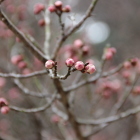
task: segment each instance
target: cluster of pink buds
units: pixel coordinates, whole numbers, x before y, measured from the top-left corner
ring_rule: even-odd
[[[60,1],[56,1],[54,4],[49,6],[48,9],[50,12],[70,12],[71,11],[71,7],[69,5],[63,6],[63,3]]]
[[[38,14],[43,11],[45,10],[45,5],[40,3],[39,3],[35,5],[34,8],[34,14]]]
[[[85,66],[85,64],[81,61],[77,61],[76,64],[72,58],[68,58],[65,62],[65,63],[68,67],[72,67],[74,64],[75,69],[81,71],[85,73],[92,74],[96,71],[95,66],[93,64],[89,64]]]
[[[132,93],[134,94],[132,95],[140,95],[140,86],[135,86]]]
[[[122,89],[121,82],[121,81],[117,79],[109,81],[111,80],[107,79],[104,79],[104,81],[100,81],[96,84],[99,84],[97,85],[97,89],[96,92],[102,95],[105,99],[109,99],[111,96],[112,95],[114,94],[112,93],[117,93],[118,92]]]
[[[21,71],[22,69],[23,74],[27,74],[31,72],[30,69],[27,68],[27,64],[24,60],[23,56],[19,54],[14,56],[11,58],[11,60],[12,64],[16,65]]]
[[[79,61],[75,62],[72,58],[68,58],[65,62],[65,63],[67,67],[73,67],[74,65],[75,70],[76,70],[80,71],[84,73],[93,74],[96,70],[95,66],[92,64],[85,64],[81,61]],[[47,69],[51,69],[54,68],[55,64],[56,63],[52,60],[48,60],[47,62],[46,60],[45,66]]]
[[[67,58],[71,58],[74,59],[75,63],[76,62],[80,59],[79,58],[87,56],[90,52],[90,47],[84,43],[81,39],[77,39],[72,43],[74,44],[69,44],[65,46],[65,47],[61,49],[60,53],[66,52],[63,54],[66,56],[64,56],[67,60]]]
[[[116,52],[116,49],[112,47],[108,48],[105,49],[104,58],[106,60],[111,60]]]
[[[4,98],[0,98],[0,110],[2,114],[6,114],[9,113],[10,109],[8,106],[8,103],[6,99]]]

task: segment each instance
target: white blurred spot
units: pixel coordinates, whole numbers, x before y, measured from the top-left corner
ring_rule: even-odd
[[[92,43],[96,44],[104,42],[109,36],[110,32],[110,28],[109,27],[106,23],[102,22],[96,22],[92,24],[91,24],[86,27],[86,30],[87,36],[91,42]]]

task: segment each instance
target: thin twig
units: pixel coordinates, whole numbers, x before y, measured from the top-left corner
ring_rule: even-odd
[[[14,82],[22,92],[26,95],[28,95],[41,98],[45,97],[49,97],[52,95],[42,93],[38,93],[30,90],[25,87],[18,79],[14,79]]]
[[[71,71],[71,67],[68,67],[67,74],[63,76],[60,76],[60,79],[63,80],[67,79],[68,77],[69,75],[70,77]]]
[[[78,24],[73,27],[67,34],[64,35],[66,36],[61,37],[58,41],[53,54],[52,59],[55,60],[57,56],[57,52],[58,53],[60,48],[61,48],[62,45],[69,36],[73,34],[71,33],[74,33],[80,26],[81,28],[81,26],[85,21],[89,16],[90,18],[90,16],[96,5],[98,1],[99,0],[92,0],[92,1],[88,9],[85,14],[85,15]]]
[[[21,108],[15,106],[11,106],[11,104],[9,107],[10,109],[15,111],[27,113],[33,113],[40,112],[44,111],[51,106],[53,102],[56,98],[56,95],[58,94],[54,94],[52,98],[46,105],[36,108],[29,109]]]
[[[87,84],[88,84],[92,83],[96,81],[100,78],[110,76],[116,73],[122,69],[123,67],[121,63],[119,66],[112,70],[111,71],[102,73],[102,74],[101,76],[101,72],[98,72],[97,74],[86,81],[82,81],[69,87],[65,88],[65,91],[68,92],[69,92],[76,89],[81,87]]]
[[[133,90],[135,85],[137,82],[139,78],[139,74],[136,74],[134,80],[133,84],[131,85],[128,91],[124,94],[123,94],[121,99],[116,103],[112,109],[111,114],[113,114],[113,115],[119,111],[126,101],[131,93],[132,93]]]
[[[31,73],[26,75],[11,73],[0,73],[0,77],[9,78],[17,78],[21,79],[30,78],[35,76],[39,76],[43,75],[48,74],[48,71],[46,70],[42,70],[40,71],[33,72]]]
[[[130,115],[134,115],[139,112],[140,112],[140,106],[138,106],[132,109],[130,109],[117,115],[110,116],[102,119],[96,119],[98,120],[90,119],[77,119],[77,122],[81,124],[92,125],[96,125],[110,123],[114,122],[119,120],[130,116]]]
[[[24,34],[20,31],[19,30],[8,18],[2,10],[0,6],[0,21],[1,19],[14,34],[15,32],[15,34],[24,44],[24,46],[28,48],[38,59],[44,63],[47,61],[47,60],[43,53],[35,46],[28,40]]]

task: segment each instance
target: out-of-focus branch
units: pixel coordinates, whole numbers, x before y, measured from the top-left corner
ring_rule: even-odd
[[[69,87],[65,88],[65,91],[68,92],[69,92],[76,89],[81,87],[87,84],[93,83],[94,82],[98,80],[99,78],[104,77],[110,76],[116,73],[122,69],[123,68],[123,64],[120,64],[119,66],[112,70],[111,71],[102,73],[102,74],[101,76],[101,72],[98,72],[97,74],[86,81],[82,81]]]
[[[133,89],[139,78],[139,74],[136,74],[132,85],[130,87],[128,91],[128,92],[125,93],[121,99],[122,100],[120,100],[116,103],[112,109],[111,113],[109,114],[114,115],[118,112],[118,111],[123,105],[132,91],[133,91]],[[98,128],[86,136],[84,137],[90,137],[92,135],[97,133],[109,125],[109,123],[106,123],[105,121],[105,123],[98,126]],[[132,111],[132,109],[127,111],[126,112],[127,115],[129,111],[133,113],[133,112],[134,109],[134,112],[138,109],[135,110],[134,108]],[[130,115],[134,115],[132,114],[130,113]],[[140,107],[135,107],[138,108]]]
[[[36,108],[29,109],[21,108],[15,106],[11,106],[10,104],[9,108],[14,111],[28,113],[33,113],[45,111],[46,109],[50,107],[56,98],[57,93],[56,95],[55,93],[51,99],[50,99],[46,105]]]
[[[49,51],[51,36],[51,29],[50,25],[51,25],[50,13],[47,8],[45,11],[44,17],[45,23],[45,36],[44,49],[45,54],[48,59],[50,59]],[[50,0],[49,3],[50,4],[53,2]]]
[[[108,123],[111,123],[119,120],[130,116],[130,115],[134,115],[139,112],[140,112],[140,106],[138,106],[132,109],[130,109],[117,115],[115,115],[101,119],[94,120],[92,119],[77,119],[77,122],[81,124],[92,125],[96,125]]]
[[[0,140],[18,140],[12,136],[8,135],[9,134],[5,134],[1,132],[0,133]]]
[[[0,77],[7,78],[16,78],[23,79],[30,78],[35,76],[39,76],[43,75],[48,74],[48,71],[46,70],[42,70],[40,71],[33,72],[31,73],[26,75],[11,73],[0,73]]]
[[[28,95],[41,98],[45,97],[49,97],[52,95],[50,95],[46,93],[47,94],[42,93],[38,93],[30,90],[25,87],[18,79],[14,79],[14,82],[22,92],[26,95]]]
[[[95,7],[98,1],[99,0],[92,0],[92,1],[88,9],[85,14],[85,15],[78,24],[73,27],[67,34],[64,35],[66,36],[61,37],[56,44],[57,44],[54,51],[52,58],[54,60],[55,60],[57,56],[57,52],[58,53],[60,48],[61,48],[62,45],[69,36],[73,33],[80,27],[81,27],[81,26],[87,18],[91,16],[91,14]]]
[[[111,114],[113,114],[113,115],[117,113],[121,108],[124,104],[129,96],[132,92],[134,88],[134,87],[137,82],[139,78],[139,74],[136,74],[134,80],[134,81],[127,92],[121,96],[123,97],[116,103],[112,109]]]
[[[24,43],[25,47],[27,47],[38,59],[44,63],[45,63],[47,59],[46,58],[42,52],[28,40],[24,34],[20,31],[19,30],[8,18],[4,13],[1,8],[0,6],[0,20],[3,21],[12,32],[15,33],[16,36]]]

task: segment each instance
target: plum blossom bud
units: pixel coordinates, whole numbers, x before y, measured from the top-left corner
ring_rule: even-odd
[[[23,69],[27,67],[27,63],[23,61],[20,61],[18,64],[18,68],[21,69]]]
[[[51,12],[55,12],[56,10],[55,6],[53,5],[52,5],[48,7],[48,11]]]
[[[70,12],[71,10],[71,6],[70,5],[66,5],[62,10],[64,12]]]
[[[72,67],[74,64],[75,63],[73,59],[72,58],[68,58],[65,62],[65,63],[68,67]]]
[[[92,64],[88,64],[85,68],[85,72],[90,73],[88,74],[93,74],[96,70],[95,66]]]
[[[45,9],[45,8],[44,4],[39,3],[35,5],[34,8],[34,14],[38,14]]]
[[[128,61],[124,62],[124,65],[123,65],[125,69],[129,69],[131,67],[131,63]]]
[[[21,55],[16,55],[11,58],[11,62],[15,65],[16,65],[21,61],[23,60],[23,56]]]
[[[140,94],[140,86],[136,86],[133,90],[133,94],[136,95]]]
[[[138,63],[138,58],[134,58],[130,60],[132,66],[136,66]]]
[[[7,106],[8,104],[7,100],[4,98],[0,98],[0,107]]]
[[[53,115],[51,118],[51,122],[56,123],[58,123],[60,121],[60,117],[57,115]]]
[[[11,109],[7,106],[3,106],[0,111],[1,111],[2,114],[8,114],[10,110]]]
[[[44,19],[40,19],[38,22],[38,23],[40,26],[44,26],[45,24],[45,20]]]
[[[83,43],[80,39],[78,39],[74,41],[74,47],[78,49],[83,47],[84,44]]]
[[[110,51],[114,54],[117,52],[115,48],[113,47],[109,48],[108,47],[109,51]]]
[[[131,74],[131,72],[130,71],[126,71],[126,70],[122,72],[122,76],[127,79],[130,78]]]
[[[105,59],[107,60],[111,60],[113,57],[113,53],[111,51],[107,51],[105,54]]]
[[[83,54],[83,55],[87,55],[88,54],[90,50],[89,46],[83,46],[82,50]]]
[[[46,61],[45,66],[47,69],[52,69],[54,67],[55,63],[55,62],[51,60],[47,60],[49,61]]]
[[[107,48],[104,55],[104,59],[109,60],[111,60],[116,52],[116,49],[112,47],[111,48]]]
[[[77,61],[75,64],[75,68],[78,70],[80,70],[84,69],[84,63],[81,61]]]
[[[61,8],[63,4],[61,1],[56,1],[54,4],[56,8]]]

